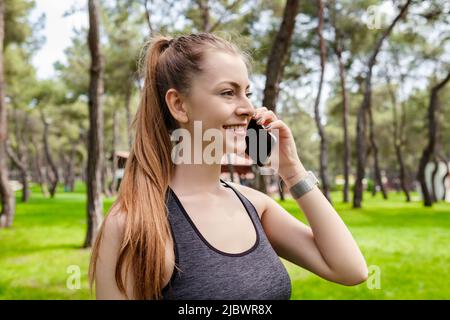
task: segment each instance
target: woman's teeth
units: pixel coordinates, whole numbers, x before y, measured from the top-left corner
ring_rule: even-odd
[[[227,130],[232,130],[234,134],[240,135],[244,135],[246,134],[246,130],[245,126],[241,125],[233,125],[231,126],[222,126]]]

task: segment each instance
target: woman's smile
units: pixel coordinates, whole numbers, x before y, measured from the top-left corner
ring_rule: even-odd
[[[244,136],[245,138],[247,131],[246,126],[242,125],[234,125],[232,126],[223,126],[227,133],[227,135],[232,134],[236,136]]]

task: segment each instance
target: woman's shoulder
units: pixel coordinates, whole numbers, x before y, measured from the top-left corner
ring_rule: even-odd
[[[262,215],[264,212],[266,208],[267,200],[267,195],[260,191],[247,186],[242,185],[238,183],[234,183],[229,181],[226,182],[233,187],[249,200],[253,205],[257,211],[260,218],[261,220]]]
[[[95,280],[96,284],[96,295],[97,299],[126,299],[126,296],[119,290],[115,279],[116,271],[116,267],[122,239],[125,229],[126,219],[126,215],[115,207],[113,207],[103,221],[102,229],[102,235],[99,246],[97,263],[96,268],[96,276]],[[132,297],[133,287],[131,279],[131,273],[126,274],[126,290],[129,297]]]
[[[104,219],[103,224],[103,237],[109,241],[106,242],[112,245],[118,245],[118,240],[122,238],[125,230],[126,220],[126,216],[124,212],[120,210],[117,206],[113,206],[108,213]]]

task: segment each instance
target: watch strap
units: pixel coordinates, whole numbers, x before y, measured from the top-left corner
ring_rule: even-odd
[[[308,171],[308,175],[292,186],[289,190],[289,191],[295,200],[299,198],[308,192],[312,190],[315,186],[319,185],[319,181],[318,180],[315,176],[312,171]]]

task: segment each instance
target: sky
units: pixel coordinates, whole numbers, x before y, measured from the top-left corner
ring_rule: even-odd
[[[67,17],[63,17],[64,13],[70,9],[74,5],[79,6],[83,5],[86,1],[78,0],[36,0],[36,7],[33,13],[36,17],[44,13],[46,14],[45,24],[45,28],[40,32],[45,36],[46,40],[42,48],[37,52],[33,58],[33,63],[37,69],[37,74],[39,79],[50,78],[54,73],[53,64],[57,61],[65,62],[64,49],[70,45],[74,27],[77,28],[88,25],[88,18],[86,14],[79,12]]]

